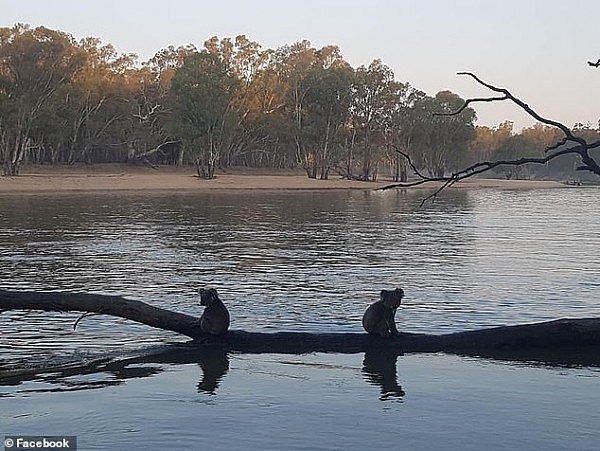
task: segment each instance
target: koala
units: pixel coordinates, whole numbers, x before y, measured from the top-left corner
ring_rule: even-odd
[[[219,298],[215,289],[210,288],[208,289],[201,289],[200,294],[201,300],[200,304],[206,307],[200,319],[200,328],[203,333],[214,335],[220,335],[227,332],[230,324],[230,316],[227,308]]]
[[[365,330],[370,334],[385,337],[392,335],[400,335],[395,324],[395,315],[396,311],[399,306],[404,295],[404,291],[399,287],[394,290],[382,290],[380,294],[380,300],[370,305],[363,315],[362,324]]]

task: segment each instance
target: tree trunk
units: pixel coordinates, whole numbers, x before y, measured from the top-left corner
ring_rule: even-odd
[[[404,160],[400,165],[400,177],[399,181],[401,182],[405,182],[409,179],[408,178],[407,166]]]
[[[354,353],[377,349],[400,353],[409,352],[441,352],[520,359],[538,355],[555,360],[568,359],[571,352],[582,352],[600,347],[600,318],[566,319],[531,324],[499,327],[439,335],[403,333],[396,337],[384,338],[370,336],[365,333],[305,333],[301,332],[253,333],[242,331],[231,331],[221,336],[209,336],[201,332],[199,318],[155,307],[140,301],[129,300],[119,296],[73,293],[50,292],[12,291],[0,290],[0,310],[78,311],[110,315],[125,318],[157,328],[173,331],[194,339],[201,339],[203,344],[220,346],[228,350],[255,353],[265,352],[282,353],[334,352],[341,353]]]
[[[27,136],[27,130],[20,127],[12,133],[3,133],[0,149],[2,153],[0,156],[0,161],[3,161],[3,171],[5,176],[18,176],[27,150],[29,146],[29,139]]]
[[[136,150],[134,145],[132,141],[128,141],[127,144],[127,153],[126,162],[130,162],[134,160],[136,156]]]
[[[317,178],[317,169],[316,154],[311,152],[307,152],[305,156],[303,164],[308,178],[315,179]]]
[[[323,146],[323,149],[320,164],[320,180],[328,180],[329,164],[329,154],[331,119],[331,108],[328,116],[328,120],[326,128],[325,139]]]
[[[155,307],[140,301],[131,300],[118,296],[74,293],[52,292],[10,291],[0,290],[0,310],[12,310],[75,311],[105,314],[128,319],[154,327],[173,331],[193,338],[197,338],[202,335],[199,328],[199,318]]]

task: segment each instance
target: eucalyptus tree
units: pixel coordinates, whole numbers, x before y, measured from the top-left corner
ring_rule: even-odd
[[[28,151],[34,146],[33,140],[34,135],[41,136],[40,118],[45,108],[52,100],[58,90],[68,84],[71,79],[81,68],[84,62],[84,56],[70,35],[43,27],[31,28],[25,25],[19,24],[11,28],[0,28],[0,161],[5,175],[17,176]]]
[[[168,91],[163,88],[161,77],[145,66],[141,68],[132,68],[119,78],[119,87],[123,101],[121,104],[122,118],[117,124],[118,128],[115,132],[126,149],[125,160],[129,162],[144,161],[179,163],[178,146],[178,140],[170,138],[166,124],[170,115],[170,110],[167,105],[168,99]]]
[[[204,51],[187,56],[183,65],[176,72],[172,80],[169,96],[170,106],[173,111],[172,134],[179,137],[187,151],[192,157],[196,166],[198,175],[205,178],[213,178],[221,155],[228,145],[239,119],[234,107],[237,84],[237,80],[220,56]]]
[[[556,135],[554,129],[537,124],[516,134],[513,129],[513,122],[505,121],[496,127],[479,126],[475,127],[475,135],[470,144],[470,164],[477,161],[491,159],[511,159],[521,155],[531,157],[539,156],[540,144],[547,145],[554,141]],[[501,174],[508,179],[516,179],[530,176],[531,166],[515,167],[507,166],[494,168],[494,172]]]
[[[226,166],[237,163],[241,160],[248,161],[248,155],[256,154],[261,155],[268,138],[268,133],[262,116],[270,114],[275,110],[283,106],[282,96],[278,78],[274,77],[270,65],[273,53],[270,49],[263,50],[257,42],[249,40],[245,35],[237,35],[235,39],[227,38],[220,39],[214,36],[205,42],[205,48],[210,54],[218,56],[237,81],[232,106],[236,113],[238,121],[230,137],[229,143],[223,150],[221,165]]]
[[[186,58],[198,52],[197,48],[192,44],[176,47],[171,45],[156,52],[154,56],[147,61],[143,63],[143,66],[148,68],[155,76],[160,83],[161,89],[165,91],[169,90],[171,82],[176,72],[184,63]]]
[[[307,77],[311,69],[317,65],[317,50],[311,46],[310,41],[304,40],[303,41],[281,47],[275,51],[273,63],[278,73],[283,74],[285,94],[283,117],[284,130],[289,133],[289,137],[293,144],[296,163],[300,165],[307,171],[307,176],[311,176],[310,168],[312,164],[311,160],[312,156],[307,140],[306,121],[306,107],[307,97],[310,87],[307,82]]]
[[[426,113],[421,124],[419,143],[419,151],[415,163],[426,170],[430,177],[443,177],[446,172],[460,166],[465,160],[467,156],[468,145],[475,135],[474,124],[476,117],[475,111],[467,106],[459,115],[446,115],[461,106],[464,101],[457,95],[449,91],[441,91],[434,97],[425,96],[415,106]]]
[[[520,135],[526,145],[525,150],[528,152],[518,153],[513,153],[510,158],[525,157],[543,157],[545,154],[544,150],[560,140],[561,136],[560,130],[554,127],[538,122],[532,126],[522,129]],[[566,178],[571,178],[582,177],[577,174],[578,158],[576,154],[565,154],[549,161],[542,166],[534,164],[519,166],[504,166],[500,168],[504,171],[512,171],[516,176],[527,175],[531,172],[535,171],[536,175],[545,174],[543,175],[560,176]],[[600,137],[600,131],[589,126],[577,122],[572,129],[573,135],[588,142],[597,141]],[[565,144],[558,145],[558,150],[562,150],[568,148]],[[494,155],[495,160],[501,156]]]
[[[405,83],[401,92],[402,95],[398,97],[397,104],[391,114],[391,131],[389,139],[389,146],[386,146],[386,157],[390,164],[391,176],[394,181],[406,181],[408,177],[408,162],[399,151],[407,155],[412,155],[418,146],[423,135],[422,130],[422,125],[426,122],[429,112],[423,108],[423,100],[425,97],[425,93],[413,87],[409,83]]]
[[[178,69],[182,67],[186,59],[197,52],[197,48],[192,44],[175,47],[169,46],[160,50],[150,59],[144,63],[141,72],[141,81],[130,112],[131,124],[131,132],[134,138],[131,147],[135,148],[137,143],[142,143],[144,149],[138,150],[135,154],[136,159],[145,158],[158,154],[163,156],[162,162],[178,165],[184,164],[185,148],[176,137],[171,136],[171,132],[175,127],[173,123],[174,116],[169,105],[171,83]]]
[[[62,161],[68,163],[102,161],[123,161],[120,149],[124,147],[122,132],[131,95],[127,86],[137,72],[135,65],[135,55],[119,55],[111,45],[103,45],[98,38],[86,38],[76,42],[65,33],[39,28],[32,30],[24,25],[10,30],[14,35],[3,42],[0,51],[8,55],[2,63],[13,68],[4,72],[4,93],[9,93],[9,101],[3,103],[13,107],[13,113],[5,111],[2,117],[4,142],[11,142],[10,134],[18,138],[13,141],[22,145],[3,145],[3,155],[13,151],[11,160],[17,163],[27,158],[34,163]],[[5,173],[11,173],[7,166],[5,157]]]
[[[254,138],[239,156],[239,160],[242,164],[256,166],[293,167],[297,165],[295,130],[294,122],[290,120],[289,110],[286,103],[288,99],[288,82],[286,66],[279,58],[276,51],[269,51],[269,57],[262,68],[254,74],[252,79],[251,96],[254,107],[250,116],[243,124],[244,128],[249,131]]]
[[[343,121],[347,114],[352,69],[343,58],[337,46],[326,46],[319,49],[312,47],[309,41],[306,40],[278,48],[272,53],[268,66],[262,74],[272,85],[285,93],[285,97],[274,96],[275,101],[267,119],[270,132],[269,139],[277,144],[279,152],[283,152],[283,158],[289,163],[286,149],[293,148],[294,163],[304,168],[309,178],[327,178],[331,167],[336,164],[336,141]]]
[[[85,38],[78,43],[85,57],[85,62],[80,71],[75,75],[65,91],[58,100],[64,109],[66,152],[63,160],[68,163],[81,162],[91,163],[97,162],[123,161],[125,152],[120,151],[125,148],[124,128],[128,118],[128,110],[132,95],[128,86],[137,71],[136,64],[136,56],[132,54],[118,54],[111,44],[103,45],[98,38]]]
[[[520,156],[529,157],[536,157],[540,156],[540,150],[532,141],[527,139],[523,134],[519,134],[510,136],[502,141],[492,154],[492,158],[507,160],[516,158]],[[506,179],[519,179],[529,176],[530,165],[523,165],[521,166],[500,166],[494,169],[497,172],[503,174]]]
[[[392,131],[393,116],[401,107],[406,87],[402,83],[395,81],[393,71],[380,60],[376,59],[367,67],[361,66],[356,69],[353,87],[353,100],[351,108],[351,116],[352,138],[350,142],[349,151],[355,157],[359,158],[360,178],[364,180],[376,180],[377,176],[378,166],[382,158],[385,148],[389,145]],[[353,158],[349,158],[351,167]],[[349,178],[353,174],[348,174]]]
[[[514,133],[513,131],[514,123],[510,121],[504,121],[495,127],[481,126],[476,126],[474,132],[474,136],[469,146],[469,154],[472,161],[470,162],[491,158],[500,145]]]
[[[555,128],[538,122],[529,127],[523,128],[520,133],[531,145],[541,150],[552,144],[560,139],[560,132]],[[585,131],[590,129],[582,124],[575,124],[573,130],[575,134],[584,137],[594,137],[596,134],[592,131],[591,135]]]
[[[341,132],[346,125],[352,98],[351,88],[353,77],[353,72],[349,65],[341,63],[327,66],[319,65],[312,68],[307,75],[306,84],[309,88],[307,93],[305,107],[305,157],[304,162],[308,177],[313,178],[328,179],[330,169],[339,163],[341,146]]]

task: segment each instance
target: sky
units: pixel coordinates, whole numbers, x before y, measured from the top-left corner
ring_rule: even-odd
[[[69,33],[76,39],[94,35],[121,52],[138,54],[140,61],[146,61],[162,48],[193,43],[200,49],[210,36],[231,37],[243,34],[268,49],[308,39],[314,47],[336,44],[346,60],[354,67],[365,65],[378,58],[392,69],[398,81],[407,82],[430,95],[448,89],[464,98],[488,96],[489,92],[467,77],[455,75],[460,71],[472,71],[485,81],[508,89],[544,117],[560,121],[569,127],[578,121],[596,127],[600,116],[600,70],[587,66],[586,61],[600,59],[600,36],[597,23],[600,18],[600,0],[445,0],[295,0],[224,0],[220,2],[199,0],[119,0],[0,0],[0,27],[12,26],[16,23],[25,23],[35,27],[41,25]],[[533,125],[535,121],[517,108],[506,103],[474,104],[478,116],[477,125],[495,126],[506,120],[514,121],[516,130]]]

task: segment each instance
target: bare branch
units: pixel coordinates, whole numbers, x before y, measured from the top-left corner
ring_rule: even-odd
[[[590,149],[596,148],[600,147],[600,140],[599,140],[587,145],[587,148]]]
[[[596,161],[587,153],[587,147],[585,152],[581,152],[579,153],[583,163],[583,165],[577,168],[577,170],[583,170],[591,172],[597,175],[600,175],[600,167]]]
[[[452,186],[457,181],[449,179],[451,180],[448,180],[444,183],[437,189],[429,195],[422,199],[420,203],[421,208],[427,201],[428,201],[437,197],[438,194],[445,189]]]
[[[157,109],[161,107],[161,105],[160,104],[156,104],[150,108],[146,113],[147,114],[142,114],[141,109],[141,105],[138,105],[138,114],[133,114],[132,116],[140,119],[140,123],[148,120],[150,116],[151,116],[155,113]]]
[[[445,177],[428,177],[420,173],[416,173],[419,179],[415,181],[403,183],[395,183],[378,188],[378,190],[386,190],[394,188],[404,188],[413,187],[433,182],[443,182],[441,186],[431,195],[424,199],[425,201],[435,197],[444,189],[464,179],[477,175],[495,168],[499,166],[520,166],[526,164],[544,164],[562,155],[577,153],[581,146],[574,146],[541,158],[522,158],[511,160],[503,160],[479,162],[465,168]],[[398,151],[400,153],[406,158],[406,154],[402,152]],[[408,163],[413,167],[412,163]]]
[[[424,199],[421,204],[430,199],[434,198],[443,190],[462,180],[485,172],[500,166],[519,166],[527,164],[536,164],[543,165],[556,158],[564,155],[573,154],[577,155],[582,159],[577,171],[588,171],[600,176],[600,166],[594,157],[590,155],[589,150],[600,147],[600,140],[590,143],[583,138],[575,135],[571,129],[560,122],[543,117],[505,88],[495,86],[482,80],[472,72],[458,72],[458,75],[466,75],[472,78],[479,84],[500,95],[496,96],[467,99],[457,110],[450,113],[435,113],[439,116],[453,116],[459,114],[472,103],[483,102],[494,102],[507,100],[515,104],[539,122],[557,128],[563,133],[564,137],[546,148],[544,157],[526,157],[517,159],[479,162],[453,173],[449,176],[431,177],[422,174],[413,162],[408,154],[393,146],[396,151],[405,158],[418,179],[408,182],[395,183],[378,188],[380,191],[394,188],[410,188],[433,182],[441,183],[436,190]],[[571,143],[571,147],[565,147]]]
[[[403,156],[407,161],[409,165],[414,172],[417,176],[423,179],[428,177],[421,174],[418,169],[414,164],[411,159],[410,155],[402,151],[394,144],[392,144],[392,146],[396,152]]]
[[[476,98],[467,99],[459,109],[455,111],[447,113],[433,113],[434,116],[454,116],[459,114],[467,108],[470,103],[481,102],[489,102],[509,100],[510,98],[505,95],[500,97]]]
[[[587,62],[588,65],[593,67],[598,68],[600,65],[600,60],[599,58],[596,62],[588,61]]]
[[[180,140],[173,140],[169,141],[166,141],[162,143],[156,147],[147,151],[141,153],[135,156],[136,158],[140,159],[148,156],[160,151],[163,147],[171,144],[175,144],[180,142]]]
[[[102,313],[93,313],[87,312],[83,314],[75,321],[75,322],[73,325],[73,330],[76,330],[76,328],[79,322],[85,318],[88,317],[100,315]]]
[[[478,76],[470,72],[458,72],[457,75],[466,75],[471,77],[478,83],[492,91],[504,94],[507,100],[509,100],[517,105],[533,118],[542,123],[560,129],[568,140],[582,144],[586,144],[584,140],[573,135],[572,131],[565,125],[557,121],[542,117],[527,104],[515,96],[506,89],[504,88],[497,87],[481,80]]]
[[[547,146],[545,150],[545,153],[549,152],[558,148],[566,144],[567,144],[567,138],[563,138],[556,143],[552,145]]]

